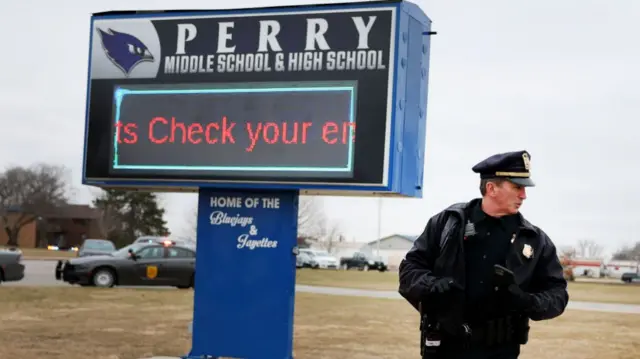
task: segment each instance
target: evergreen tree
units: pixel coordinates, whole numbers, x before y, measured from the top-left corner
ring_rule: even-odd
[[[113,189],[109,189],[104,191],[100,196],[93,201],[94,206],[102,211],[103,217],[102,219],[105,236],[114,242],[119,247],[132,243],[138,237],[144,235],[152,235],[163,236],[169,234],[167,223],[164,219],[165,210],[159,206],[156,194],[148,192],[125,191]]]

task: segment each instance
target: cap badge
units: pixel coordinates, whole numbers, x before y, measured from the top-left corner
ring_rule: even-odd
[[[524,164],[524,166],[527,171],[530,171],[530,158],[528,154],[523,152],[522,157]]]

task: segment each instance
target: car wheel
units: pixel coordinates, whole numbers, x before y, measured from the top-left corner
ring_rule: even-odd
[[[114,286],[115,280],[114,275],[112,271],[108,269],[100,269],[94,273],[92,280],[93,284],[97,287],[109,288]]]

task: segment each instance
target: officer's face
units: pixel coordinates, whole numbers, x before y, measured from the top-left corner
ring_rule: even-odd
[[[518,185],[508,181],[505,181],[494,187],[493,196],[496,203],[502,210],[504,212],[510,214],[514,214],[518,212],[526,197],[526,192],[525,187]]]

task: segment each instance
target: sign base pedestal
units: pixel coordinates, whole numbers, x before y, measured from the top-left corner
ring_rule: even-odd
[[[224,357],[250,359],[293,359],[293,333],[295,293],[298,205],[298,191],[244,190],[206,189],[199,190],[198,209],[196,268],[195,280],[192,348],[186,359],[199,359]]]

